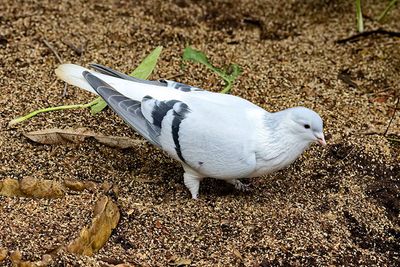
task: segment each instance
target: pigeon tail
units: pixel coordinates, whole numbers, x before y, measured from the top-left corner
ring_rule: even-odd
[[[73,85],[88,91],[92,93],[97,94],[95,90],[90,85],[83,76],[82,73],[85,71],[89,71],[89,70],[83,67],[73,64],[61,64],[55,71],[57,77],[66,82],[69,84]]]

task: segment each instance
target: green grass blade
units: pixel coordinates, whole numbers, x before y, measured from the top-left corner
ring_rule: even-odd
[[[91,114],[94,115],[102,111],[107,105],[107,103],[102,99],[104,98],[99,97],[94,100],[96,103],[94,105],[90,106]]]
[[[155,68],[163,47],[159,46],[153,50],[139,65],[130,75],[131,76],[137,78],[143,79],[147,79],[153,71]]]
[[[364,30],[363,18],[361,6],[361,0],[356,0],[356,13],[357,25],[357,29],[359,32],[363,32]]]
[[[392,0],[386,7],[385,9],[380,15],[377,19],[379,22],[382,22],[387,15],[392,9],[395,5],[397,1],[398,0]]]
[[[51,107],[37,110],[36,110],[28,114],[14,119],[9,122],[8,125],[9,127],[29,119],[41,113],[53,111],[71,109],[81,109],[90,107],[98,102],[97,98],[96,100],[93,101],[85,104],[66,105],[64,106]]]
[[[131,76],[142,79],[147,79],[153,71],[155,68],[160,55],[162,51],[162,46],[159,46],[153,50],[139,65],[130,75]],[[104,100],[100,98],[100,100],[95,105],[91,106],[91,112],[93,115],[98,113],[102,111],[107,105],[107,104]]]

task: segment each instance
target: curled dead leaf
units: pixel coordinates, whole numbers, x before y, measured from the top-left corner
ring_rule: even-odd
[[[80,128],[74,129],[70,128],[64,129],[52,128],[54,129],[47,129],[29,132],[23,134],[28,138],[35,142],[43,144],[55,144],[78,143],[82,142],[88,138],[94,138],[99,142],[106,145],[123,149],[136,146],[145,142],[141,140],[136,140],[129,138],[125,137],[107,136],[95,133],[85,128]]]
[[[105,196],[96,202],[94,213],[94,217],[91,224],[89,228],[85,227],[81,232],[79,237],[72,241],[67,247],[67,251],[72,253],[90,256],[97,252],[101,248],[102,248],[109,238],[113,229],[117,226],[120,218],[120,213],[118,207],[109,197]]]

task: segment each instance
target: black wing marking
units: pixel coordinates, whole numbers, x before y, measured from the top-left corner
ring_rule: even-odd
[[[169,88],[173,88],[179,90],[183,92],[189,92],[200,91],[204,91],[203,89],[196,87],[191,86],[186,84],[181,83],[167,80],[164,80],[168,85]]]
[[[143,115],[141,109],[141,102],[126,97],[118,92],[105,82],[89,72],[83,71],[83,76],[94,89],[107,103],[123,120],[145,138],[153,144],[161,148],[161,146],[158,140],[160,133],[160,129],[151,124]]]
[[[186,118],[186,114],[190,112],[188,105],[182,102],[177,100],[159,101],[155,99],[150,96],[145,96],[142,101],[142,113],[147,120],[151,122],[157,128],[155,129],[160,129],[161,134],[162,122],[166,116],[170,116],[169,118],[171,129],[170,129],[172,137],[175,147],[175,151],[178,157],[184,162],[186,162],[182,154],[180,145],[179,140],[179,135],[180,125],[182,121]]]
[[[189,107],[184,103],[181,102],[179,109],[179,110],[174,109],[174,110],[173,114],[174,118],[172,122],[172,128],[171,126],[173,140],[175,145],[175,150],[179,158],[184,162],[186,162],[182,154],[180,145],[179,140],[179,134],[180,126],[181,122],[185,119],[187,113],[191,112],[190,111]]]
[[[143,114],[145,118],[156,126],[160,128],[162,127],[162,122],[164,118],[171,109],[173,109],[173,106],[180,101],[176,100],[160,101],[150,96],[145,96],[142,101],[143,104],[142,109]]]

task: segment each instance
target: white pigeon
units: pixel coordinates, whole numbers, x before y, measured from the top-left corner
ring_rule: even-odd
[[[304,107],[295,107],[271,113],[244,99],[231,95],[211,92],[169,80],[152,81],[137,79],[98,64],[92,64],[93,71],[74,64],[62,64],[55,70],[57,76],[66,82],[101,96],[120,117],[146,139],[166,152],[181,163],[184,169],[184,183],[195,200],[198,196],[199,186],[203,178],[208,177],[224,180],[242,191],[247,187],[237,179],[261,176],[282,169],[296,160],[311,143],[316,142],[322,145],[326,145],[323,132],[323,123],[321,118],[316,112]]]

